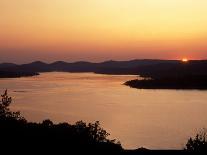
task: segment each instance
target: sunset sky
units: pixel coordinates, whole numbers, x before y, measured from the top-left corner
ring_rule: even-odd
[[[184,57],[191,59],[207,59],[207,0],[0,0],[0,62],[12,62],[21,63],[30,62],[36,60],[40,60],[50,62],[57,60],[74,61],[84,60],[91,61],[100,61],[112,59],[117,60],[139,59],[144,58],[173,59],[180,59]]]

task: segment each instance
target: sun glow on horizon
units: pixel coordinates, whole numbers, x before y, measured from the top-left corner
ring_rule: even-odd
[[[182,61],[183,62],[187,62],[190,61],[186,58],[183,58]]]

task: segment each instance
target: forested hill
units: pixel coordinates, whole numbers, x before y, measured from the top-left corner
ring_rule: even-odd
[[[207,60],[195,60],[187,62],[183,62],[176,60],[158,60],[144,59],[142,60],[118,61],[107,61],[99,63],[95,63],[82,61],[70,63],[62,61],[57,61],[53,63],[45,63],[40,61],[36,61],[31,63],[18,65],[16,64],[4,63],[0,64],[0,77],[6,77],[7,73],[9,77],[14,77],[15,73],[18,77],[22,75],[24,76],[37,75],[38,73],[45,72],[59,71],[66,72],[90,72],[106,74],[129,74],[145,76],[152,77],[166,76],[170,76],[195,75],[207,75],[206,66],[207,68]]]

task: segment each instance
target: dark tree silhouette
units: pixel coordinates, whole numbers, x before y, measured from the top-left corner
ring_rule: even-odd
[[[192,137],[190,138],[189,139],[186,145],[186,148],[185,149],[190,152],[207,152],[207,129],[204,129],[193,138]]]
[[[2,106],[8,107],[11,103],[12,102],[12,98],[10,97],[8,97],[7,90],[7,88],[2,96],[1,94],[2,99],[1,102]]]
[[[121,144],[117,143],[113,140],[108,139],[109,134],[101,127],[99,122],[91,123],[88,124],[82,121],[80,121],[73,125],[67,123],[63,123],[55,124],[49,119],[42,121],[42,123],[37,123],[27,122],[20,114],[20,112],[14,112],[10,111],[9,106],[12,102],[12,98],[8,96],[7,89],[1,96],[0,109],[0,133],[1,133],[0,148],[4,148],[6,150],[10,149],[7,147],[16,147],[22,151],[26,148],[30,150],[42,151],[43,150],[47,152],[54,153],[54,151],[66,151],[69,153],[73,152],[78,153],[97,153],[99,154],[103,152],[107,154],[112,152],[119,153],[123,150]],[[15,141],[18,140],[18,143]],[[10,143],[15,142],[16,143]]]
[[[19,120],[23,120],[27,121],[21,116],[19,111],[15,112],[11,112],[9,108],[9,107],[12,102],[12,98],[8,96],[8,92],[6,89],[2,95],[1,94],[0,109],[0,118],[3,119],[7,118]]]

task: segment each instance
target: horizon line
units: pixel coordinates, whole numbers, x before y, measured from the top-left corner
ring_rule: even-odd
[[[156,59],[148,58],[150,59],[144,58],[142,59],[137,59],[121,60],[110,59],[106,60],[97,62],[85,60],[70,61],[60,60],[55,60],[50,62],[46,62],[43,60],[37,60],[31,61],[27,63],[16,63],[8,61],[9,62],[0,62],[0,64],[11,64],[22,65],[26,64],[37,63],[37,62],[47,64],[51,64],[59,62],[70,63],[93,63],[95,64],[109,62],[122,62],[137,61],[182,61],[182,59]],[[207,59],[188,59],[188,61],[207,61]]]

